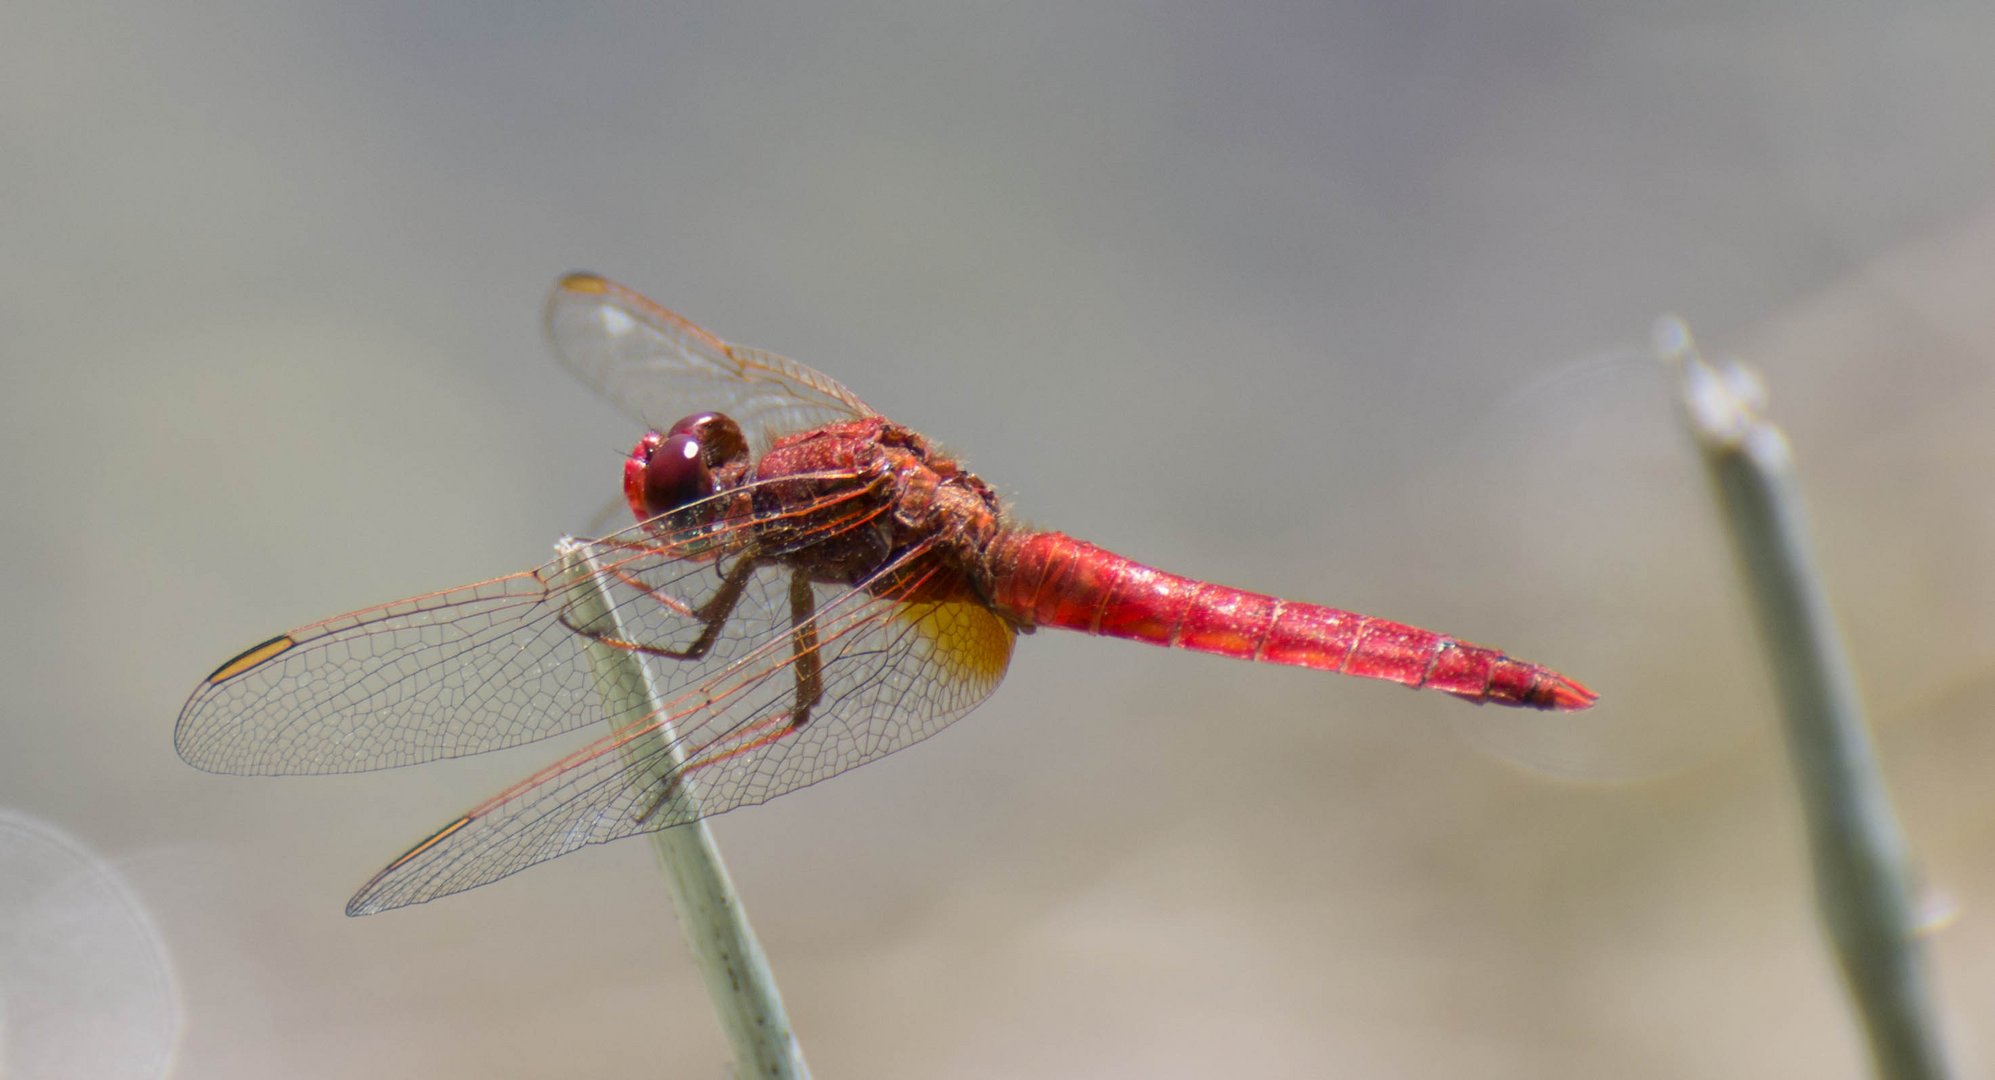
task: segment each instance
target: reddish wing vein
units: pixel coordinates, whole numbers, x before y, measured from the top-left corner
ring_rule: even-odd
[[[638,294],[595,275],[577,273],[562,279],[548,298],[544,319],[548,338],[563,365],[622,410],[660,432],[686,416],[705,411],[725,412],[741,425],[757,460],[780,435],[874,414],[874,410],[833,379],[809,367],[765,351],[729,343]]]
[[[349,903],[349,914],[371,913],[469,889],[582,847],[671,826],[742,805],[756,804],[840,773],[927,738],[972,709],[996,687],[1010,653],[1012,630],[987,609],[970,603],[911,604],[875,596],[863,588],[818,591],[815,652],[822,665],[823,696],[808,724],[779,738],[794,702],[796,656],[789,624],[765,628],[738,659],[669,697],[660,713],[640,718],[490,799],[421,843],[370,881]],[[921,556],[912,551],[879,574],[890,575]],[[650,659],[654,676],[671,674],[672,661]],[[639,741],[669,723],[673,738]]]
[[[300,628],[253,648],[223,666],[189,697],[176,725],[175,746],[186,761],[208,771],[260,775],[341,773],[395,767],[514,746],[579,728],[606,716],[580,651],[585,640],[563,622],[571,600],[563,567],[557,560],[538,569],[368,608]],[[721,576],[710,552],[731,542],[737,529],[761,530],[782,518],[830,521],[830,505],[868,491],[856,482],[844,494],[748,520],[701,526],[698,505],[588,544],[598,562],[615,571],[609,597],[626,632],[653,644],[682,648],[698,637],[703,624],[688,613],[715,591]],[[670,689],[691,684],[737,661],[751,642],[789,627],[788,583],[777,573],[757,573],[725,632],[707,657],[661,666],[658,676]]]

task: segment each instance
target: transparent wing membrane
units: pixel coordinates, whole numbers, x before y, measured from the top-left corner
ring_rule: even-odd
[[[852,491],[745,520],[706,523],[697,505],[600,540],[576,541],[614,618],[589,603],[572,561],[342,615],[272,638],[224,664],[189,699],[176,728],[176,746],[185,760],[209,771],[250,774],[338,773],[399,766],[513,746],[606,721],[612,731],[470,811],[396,861],[353,898],[351,913],[379,911],[471,888],[568,851],[769,799],[868,762],[934,734],[990,695],[1008,664],[1014,631],[981,604],[917,599],[943,569],[920,548],[904,553],[857,587],[811,583],[782,561],[741,554],[751,536],[782,535],[788,544],[806,545],[867,523],[865,515],[837,513]],[[637,694],[605,699],[586,656],[591,644],[640,655],[662,707]],[[735,579],[723,614],[714,599]]]
[[[654,430],[663,431],[686,416],[705,411],[725,412],[740,424],[757,459],[780,435],[876,413],[838,382],[809,367],[765,351],[730,344],[631,290],[590,274],[572,274],[556,285],[544,311],[547,336],[564,366],[613,403]]]
[[[176,724],[175,747],[188,763],[212,772],[262,775],[329,774],[390,768],[520,745],[585,726],[606,716],[580,651],[587,641],[570,614],[571,585],[558,559],[534,570],[368,608],[298,628],[251,649],[219,668],[191,695]],[[850,493],[809,506],[714,524],[701,522],[700,504],[586,544],[608,573],[610,598],[628,634],[661,650],[684,652],[706,628],[693,612],[720,587],[730,545],[778,520],[832,506]],[[777,567],[754,572],[723,632],[704,656],[672,664],[660,672],[669,687],[692,683],[738,659],[749,642],[789,628],[788,582]],[[798,531],[799,544],[826,533],[821,529]]]
[[[741,657],[693,684],[684,683],[659,711],[638,718],[472,810],[389,866],[354,897],[347,910],[357,915],[415,903],[477,886],[584,846],[678,825],[739,806],[756,804],[849,770],[927,738],[972,709],[995,689],[1009,660],[1013,631],[987,609],[971,603],[909,603],[873,595],[863,588],[835,591],[816,585],[812,646],[800,654],[788,615],[753,641],[744,641]],[[799,671],[808,656],[818,666],[821,693],[801,727],[795,726]],[[646,657],[655,677],[671,675],[671,661]]]
[[[860,583],[813,580],[852,572],[812,558],[812,548],[891,512],[878,472],[803,472],[729,487],[717,496],[599,539],[574,541],[563,556],[536,569],[356,611],[292,630],[251,647],[217,668],[188,699],[175,726],[175,748],[188,763],[213,772],[266,775],[341,773],[395,767],[513,747],[595,725],[598,737],[447,824],[383,870],[350,901],[349,913],[374,912],[461,891],[579,848],[763,801],[871,761],[932,735],[991,694],[1010,660],[1013,627],[970,596],[957,568],[921,544],[897,553]],[[773,354],[731,345],[638,295],[596,276],[575,274],[558,283],[545,308],[547,334],[564,365],[632,416],[661,432],[693,413],[724,412],[738,422],[756,459],[788,433],[874,414],[836,380]],[[638,658],[648,673],[645,692],[597,678],[605,658]]]

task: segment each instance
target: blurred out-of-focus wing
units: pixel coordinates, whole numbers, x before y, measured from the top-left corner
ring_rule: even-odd
[[[557,357],[573,373],[629,415],[659,432],[687,416],[706,411],[723,412],[738,421],[758,459],[780,435],[876,413],[834,379],[801,364],[766,351],[730,344],[633,291],[593,274],[577,273],[563,278],[550,294],[545,311],[546,332]]]

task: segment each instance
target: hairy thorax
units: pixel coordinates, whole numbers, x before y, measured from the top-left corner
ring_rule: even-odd
[[[780,439],[755,469],[754,509],[758,517],[798,510],[797,516],[764,533],[818,581],[857,585],[903,553],[926,544],[928,552],[905,567],[892,582],[875,582],[874,592],[891,586],[926,599],[970,598],[982,554],[1003,530],[1001,505],[990,487],[916,432],[878,416],[818,428]]]

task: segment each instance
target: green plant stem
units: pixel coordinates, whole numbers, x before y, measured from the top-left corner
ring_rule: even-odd
[[[1864,1022],[1877,1075],[1895,1080],[1925,1080],[1949,1075],[1930,993],[1909,878],[1907,848],[1892,811],[1859,700],[1853,673],[1815,563],[1789,445],[1782,431],[1762,418],[1763,392],[1755,376],[1737,363],[1712,364],[1701,357],[1680,321],[1668,319],[1657,328],[1656,352],[1679,369],[1684,419],[1704,458],[1753,604],[1775,681],[1809,839],[1819,911],[1855,1007]]]
[[[733,1048],[738,1077],[808,1078],[809,1074],[767,962],[704,820],[650,833],[682,929],[714,1003],[722,1027]],[[595,642],[587,648],[591,666],[613,728],[659,711],[662,705],[644,658],[635,652]],[[608,625],[622,638],[621,625],[601,583],[602,572],[581,544],[565,540],[555,549],[578,580],[573,611],[579,625]],[[633,764],[664,741],[671,752],[656,759],[667,769],[683,763],[666,725],[624,749]],[[667,1074],[683,1075],[700,1071],[684,1062],[673,1062]]]

